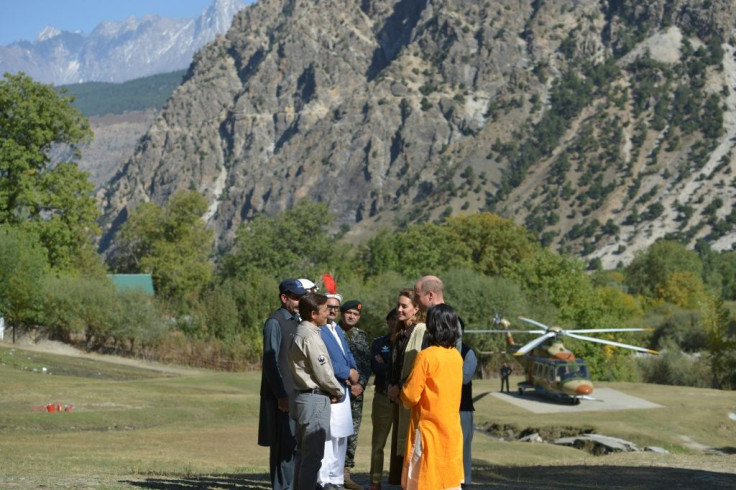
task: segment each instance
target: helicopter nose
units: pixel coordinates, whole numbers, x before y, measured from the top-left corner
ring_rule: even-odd
[[[576,387],[576,391],[575,389],[577,395],[588,395],[592,393],[593,391],[592,386],[588,384],[581,384]]]

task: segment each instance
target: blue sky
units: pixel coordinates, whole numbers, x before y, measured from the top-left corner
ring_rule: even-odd
[[[101,21],[120,21],[132,16],[140,18],[149,13],[172,18],[193,18],[198,16],[215,0],[0,0],[0,46],[5,46],[15,41],[22,40],[33,41],[44,27],[51,26],[71,32],[80,31],[84,34],[89,34]]]

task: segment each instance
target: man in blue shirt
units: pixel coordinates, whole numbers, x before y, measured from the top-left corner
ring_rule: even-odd
[[[391,346],[397,323],[397,311],[394,307],[386,317],[388,333],[375,339],[372,343],[370,350],[372,372],[376,375],[374,381],[375,389],[371,413],[372,429],[370,476],[371,482],[370,490],[380,490],[384,463],[384,450],[393,422],[393,411],[391,402],[387,394],[387,375],[391,354]]]

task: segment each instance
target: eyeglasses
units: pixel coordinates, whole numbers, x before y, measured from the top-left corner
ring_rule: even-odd
[[[327,308],[331,310],[338,310],[339,308],[339,306],[327,305]]]

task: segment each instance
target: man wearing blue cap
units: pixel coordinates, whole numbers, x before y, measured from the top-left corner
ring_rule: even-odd
[[[296,451],[295,424],[289,414],[289,404],[293,397],[294,385],[287,357],[289,343],[300,321],[298,311],[299,299],[307,292],[300,281],[296,279],[284,279],[279,286],[281,307],[266,320],[263,331],[263,351],[260,412],[259,417],[258,445],[270,447],[270,459],[269,464],[272,489],[293,489],[295,455]]]

